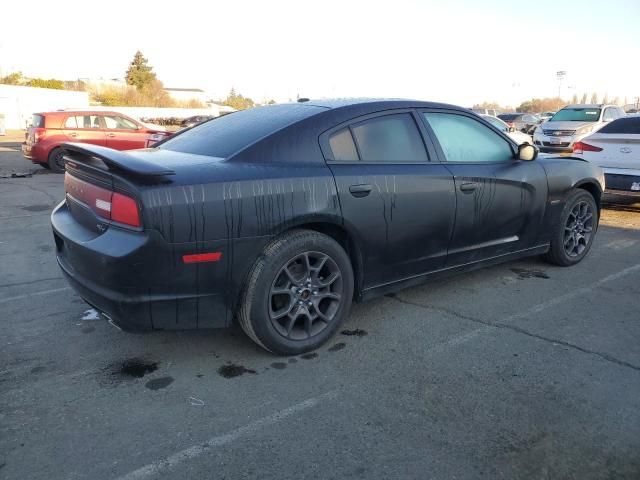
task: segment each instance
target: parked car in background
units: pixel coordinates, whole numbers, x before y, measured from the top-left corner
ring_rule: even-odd
[[[605,187],[608,192],[640,195],[640,116],[630,116],[617,119],[605,125],[598,131],[587,136],[574,144],[573,155],[578,156],[601,167],[605,175]]]
[[[521,113],[506,113],[497,115],[498,118],[504,121],[508,125],[518,131],[531,135],[535,129],[541,122],[541,120],[533,114]]]
[[[535,115],[543,122],[547,121],[557,112],[542,112]]]
[[[517,144],[469,110],[435,102],[343,99],[274,105],[240,111],[177,133],[154,148],[120,153],[97,145],[66,144],[65,200],[51,214],[58,263],[69,284],[94,308],[106,314],[112,322],[128,330],[209,328],[229,326],[236,320],[252,340],[272,353],[293,355],[316,349],[331,338],[348,316],[352,301],[372,298],[454,272],[540,254],[555,265],[574,266],[588,254],[597,230],[603,181],[602,169],[590,163],[556,157],[537,159],[536,147]]]
[[[538,127],[535,131],[533,137],[534,143],[543,152],[572,152],[574,144],[586,136],[602,128],[606,123],[626,115],[623,109],[615,105],[597,104],[580,104],[566,106],[560,110],[548,121]]]
[[[498,111],[494,109],[478,108],[471,108],[472,111],[480,115],[487,115],[495,117],[497,116],[499,112]]]
[[[181,128],[189,128],[205,121],[215,118],[213,115],[198,115],[196,116],[188,117],[181,122],[180,125]]]
[[[483,118],[497,128],[497,129],[506,134],[515,141],[518,145],[525,144],[529,144],[533,145],[533,141],[531,136],[522,132],[515,130],[515,128],[508,125],[503,121],[497,117],[489,115],[481,115]]]
[[[23,155],[30,160],[54,171],[59,173],[64,171],[64,165],[62,144],[66,142],[88,143],[118,150],[129,150],[149,147],[171,134],[163,130],[152,128],[130,117],[116,112],[94,111],[56,111],[33,114],[32,125],[27,129],[25,141],[22,146]]]

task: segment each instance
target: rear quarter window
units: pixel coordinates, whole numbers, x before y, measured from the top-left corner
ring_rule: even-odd
[[[163,142],[158,148],[173,151],[201,155],[226,158],[259,140],[285,127],[323,111],[322,107],[299,104],[285,104],[265,107],[258,107],[229,114],[201,124],[180,133]]]

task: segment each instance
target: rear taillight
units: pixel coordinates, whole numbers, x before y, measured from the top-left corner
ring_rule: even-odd
[[[42,128],[35,128],[33,132],[34,136],[33,138],[33,142],[36,143],[40,141],[44,138],[46,133],[46,129]]]
[[[138,206],[136,201],[132,198],[117,192],[114,192],[112,196],[111,205],[111,220],[120,223],[136,227],[140,227],[141,226]]]
[[[97,215],[107,220],[134,227],[141,227],[141,223],[139,210],[137,202],[133,198],[118,192],[114,192],[107,189],[79,179],[71,174],[65,173],[65,191],[67,195],[80,202],[86,205]]]
[[[579,154],[585,152],[599,152],[603,150],[602,148],[595,146],[579,141],[574,144],[573,149],[573,153],[575,153]]]

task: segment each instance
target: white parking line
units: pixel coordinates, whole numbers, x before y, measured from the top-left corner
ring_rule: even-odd
[[[635,264],[616,273],[607,276],[595,282],[588,286],[580,288],[568,293],[541,303],[527,310],[506,317],[501,323],[505,323],[514,320],[524,318],[532,314],[538,313],[546,309],[560,304],[568,300],[582,295],[594,291],[602,285],[611,281],[616,280],[629,274],[640,270],[640,264]]]
[[[63,291],[71,290],[71,287],[65,287],[61,288],[53,289],[37,292],[34,292],[17,296],[5,298],[0,299],[0,304],[9,302],[23,299],[28,298],[35,296],[47,295],[48,294],[55,293]]]
[[[337,392],[331,391],[316,397],[308,399],[302,402],[282,410],[225,434],[211,438],[202,444],[193,446],[162,459],[149,464],[118,478],[117,480],[135,480],[144,479],[159,474],[175,467],[186,460],[192,459],[210,451],[211,449],[225,445],[234,441],[244,436],[252,434],[263,428],[277,423],[290,416],[317,405],[322,401],[332,399],[337,396]]]

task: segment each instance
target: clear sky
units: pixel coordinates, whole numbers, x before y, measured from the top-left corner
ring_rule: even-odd
[[[557,70],[568,72],[562,87],[563,98],[594,92],[630,99],[640,96],[640,0],[534,0],[350,1],[346,0],[296,1],[157,1],[7,0],[0,8],[0,75],[20,69],[25,75],[66,79],[122,77],[137,48],[143,52],[166,87],[193,87],[205,89],[215,97],[224,97],[233,85],[238,92],[258,100],[273,98],[281,102],[294,97],[392,96],[443,101],[467,106],[485,100],[513,105],[531,97],[552,96],[558,94]]]

